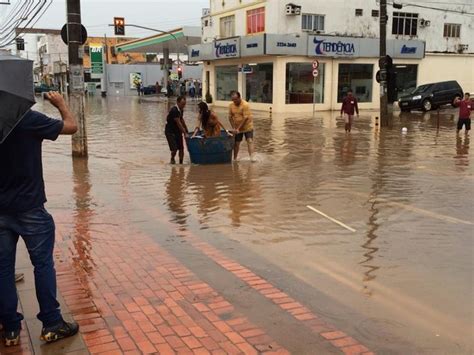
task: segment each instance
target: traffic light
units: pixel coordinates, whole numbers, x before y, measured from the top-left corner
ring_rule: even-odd
[[[17,38],[16,41],[16,47],[17,51],[24,50],[25,50],[25,43],[23,38]]]
[[[182,67],[179,66],[177,69],[178,77],[180,80],[182,77]]]
[[[125,22],[123,17],[114,17],[114,31],[115,35],[125,35]]]
[[[397,77],[397,73],[392,65],[387,71],[387,92],[388,102],[391,103],[398,101],[398,96]]]

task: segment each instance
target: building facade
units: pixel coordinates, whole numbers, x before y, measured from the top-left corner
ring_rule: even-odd
[[[380,92],[376,77],[379,53],[379,9],[375,2],[360,0],[351,1],[335,0],[328,2],[317,0],[302,0],[292,3],[280,0],[211,0],[209,9],[203,9],[202,24],[202,44],[188,48],[190,61],[200,61],[204,63],[203,81],[204,93],[210,92],[216,105],[227,105],[232,90],[239,90],[244,98],[252,102],[254,108],[265,110],[272,108],[274,112],[311,112],[314,103],[317,110],[338,109],[342,98],[350,87],[359,99],[361,108],[372,109],[378,108]],[[387,51],[394,59],[398,76],[397,83],[399,95],[409,92],[420,84],[445,80],[458,80],[465,91],[474,91],[474,30],[472,24],[474,5],[448,5],[444,2],[430,1],[429,6],[415,5],[389,6],[387,30]],[[317,66],[317,77],[312,75]]]

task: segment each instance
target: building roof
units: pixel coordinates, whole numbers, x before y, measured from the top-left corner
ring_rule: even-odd
[[[115,47],[117,52],[151,53],[162,53],[164,49],[168,49],[172,53],[176,52],[183,53],[187,53],[187,48],[189,45],[193,45],[201,43],[201,28],[197,26],[185,26],[152,36],[119,44]]]
[[[27,34],[25,33],[34,34],[48,34],[59,35],[61,34],[61,30],[55,29],[51,29],[31,28],[16,28],[15,31],[17,35],[20,34]]]

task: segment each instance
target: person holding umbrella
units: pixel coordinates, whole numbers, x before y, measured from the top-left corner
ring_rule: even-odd
[[[46,93],[46,98],[60,113],[62,120],[54,119],[30,109],[34,102],[32,71],[32,62],[13,57],[7,58],[0,55],[0,243],[0,322],[3,326],[3,338],[6,346],[18,345],[20,337],[22,314],[17,312],[18,300],[15,284],[15,262],[16,246],[20,235],[24,241],[34,268],[36,294],[40,310],[37,316],[43,325],[41,337],[45,342],[52,342],[76,334],[79,327],[76,323],[69,323],[63,320],[56,294],[56,275],[54,267],[53,253],[55,237],[55,227],[53,218],[44,207],[46,199],[42,167],[42,140],[56,140],[60,134],[74,134],[77,130],[76,120],[61,95],[56,92]]]

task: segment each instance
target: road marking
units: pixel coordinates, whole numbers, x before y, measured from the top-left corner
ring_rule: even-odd
[[[335,223],[352,232],[356,232],[356,230],[335,219],[320,211],[309,205],[306,206],[306,207],[311,210],[321,215],[326,218]]]

